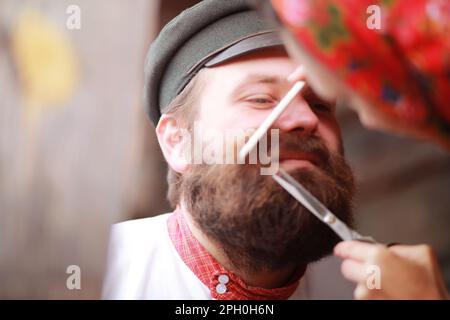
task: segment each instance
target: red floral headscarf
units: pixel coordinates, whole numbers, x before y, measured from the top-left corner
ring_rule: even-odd
[[[290,31],[305,50],[378,109],[407,124],[419,127],[428,134],[450,142],[450,0],[271,0],[272,5],[283,24]],[[372,10],[381,9],[381,21],[380,28],[369,28]]]

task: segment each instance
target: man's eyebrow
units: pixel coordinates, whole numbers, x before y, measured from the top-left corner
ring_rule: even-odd
[[[242,80],[241,84],[243,85],[247,84],[260,83],[274,84],[286,81],[286,79],[280,78],[282,77],[268,75],[266,74],[249,74]]]
[[[281,83],[282,81],[286,81],[286,79],[282,79],[281,77],[268,75],[266,74],[250,74],[246,76],[245,77],[245,78],[241,80],[235,88],[232,93],[233,96],[238,95],[249,86],[257,84],[267,84],[272,85]]]

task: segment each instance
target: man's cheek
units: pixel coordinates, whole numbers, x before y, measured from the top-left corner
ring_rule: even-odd
[[[269,115],[272,109],[253,109],[248,106],[236,105],[232,105],[223,113],[218,113],[217,115],[221,120],[225,128],[230,129],[254,129],[258,128]]]

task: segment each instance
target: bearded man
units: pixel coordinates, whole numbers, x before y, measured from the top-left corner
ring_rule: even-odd
[[[169,199],[174,211],[154,217],[120,223],[113,226],[108,269],[103,294],[104,298],[147,299],[301,299],[308,265],[328,255],[339,240],[335,234],[286,192],[268,175],[261,175],[261,164],[198,163],[192,159],[191,147],[195,145],[225,144],[211,139],[198,143],[193,124],[199,125],[202,132],[214,130],[223,134],[228,130],[245,130],[257,128],[291,87],[288,77],[297,67],[288,57],[276,32],[266,25],[244,1],[206,0],[182,13],[167,25],[150,47],[146,64],[146,109],[156,128],[157,138],[168,165]],[[335,106],[320,100],[307,85],[271,127],[278,135],[279,164],[308,189],[345,223],[352,224],[351,206],[354,187],[352,173],[344,158],[340,131],[335,114]],[[236,142],[234,152],[241,147]]]

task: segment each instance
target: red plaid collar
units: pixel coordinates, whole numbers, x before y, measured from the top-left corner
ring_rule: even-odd
[[[300,280],[307,268],[302,268],[288,285],[280,288],[270,289],[248,286],[239,277],[223,268],[206,250],[193,235],[190,230],[183,214],[180,209],[176,209],[168,218],[168,227],[169,235],[178,253],[184,262],[204,285],[208,287],[213,298],[219,300],[281,300],[288,299],[294,292],[298,286]]]

